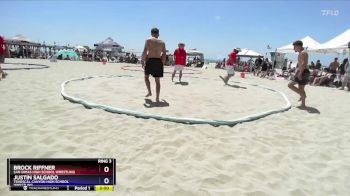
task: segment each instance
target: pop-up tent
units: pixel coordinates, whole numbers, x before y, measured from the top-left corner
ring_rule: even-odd
[[[87,51],[87,49],[83,46],[77,46],[74,48],[80,52]]]
[[[96,47],[96,50],[108,50],[112,51],[115,50],[121,52],[121,50],[125,47],[123,47],[119,44],[116,42],[114,42],[112,38],[109,37],[103,41],[99,43],[93,45]]]
[[[350,29],[348,29],[348,30],[344,32],[330,40],[318,46],[311,50],[313,52],[325,54],[330,53],[336,53],[346,55],[344,54],[349,54],[349,50],[350,34]]]
[[[76,52],[75,51],[67,50],[61,50],[55,55],[58,56],[62,55],[62,59],[66,58],[67,56],[72,59],[77,60],[78,58],[78,56]]]
[[[263,55],[259,54],[259,53],[249,49],[243,48],[245,49],[241,49],[241,50],[237,55],[241,57],[254,57],[258,58],[259,57],[263,57]]]
[[[32,42],[29,38],[21,34],[17,35],[16,35],[5,40],[9,44],[15,45],[30,46],[38,46],[42,45],[39,43]]]
[[[307,36],[300,40],[303,42],[303,47],[308,51],[312,51],[321,44],[309,36]],[[293,45],[293,43],[291,43],[289,44],[279,48],[277,48],[277,52],[286,53],[295,53]]]
[[[29,38],[21,34],[17,35],[14,36],[9,38],[9,40],[17,41],[28,42],[32,42]]]

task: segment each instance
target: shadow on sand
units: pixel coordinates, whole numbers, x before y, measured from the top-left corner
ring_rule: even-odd
[[[150,99],[145,99],[144,107],[148,108],[159,107],[169,107],[170,105],[167,101],[163,100],[162,100],[159,102],[154,102]]]
[[[297,108],[301,110],[305,110],[310,113],[315,114],[320,114],[320,111],[318,109],[311,107],[306,106],[306,107],[297,106]]]
[[[186,86],[190,84],[187,82],[175,82],[175,85],[181,84],[179,85]]]
[[[238,85],[227,84],[227,86],[235,88],[237,88],[248,89],[246,87],[242,87]]]

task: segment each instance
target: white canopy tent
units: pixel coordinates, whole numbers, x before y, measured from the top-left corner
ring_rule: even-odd
[[[348,45],[350,41],[350,29],[348,29],[348,30],[335,37],[327,42],[323,43],[324,44],[319,45],[313,49],[312,48],[312,52],[320,53],[324,54],[329,53],[334,53],[341,54],[346,55],[344,54],[349,54],[349,50]]]
[[[199,56],[203,56],[203,53],[194,48],[195,49],[192,49],[186,50],[187,55],[190,56],[194,56],[198,55]]]
[[[27,42],[32,42],[29,38],[24,36],[25,35],[19,34],[17,35],[16,35],[12,37],[11,36],[8,40],[16,41]]]
[[[249,49],[245,48],[243,49],[241,49],[241,50],[237,55],[241,57],[257,57],[255,58],[259,57],[263,57],[263,55],[259,54],[259,53]]]
[[[321,44],[309,36],[307,36],[300,40],[303,42],[303,47],[306,48],[307,51],[312,51],[320,45],[322,45]],[[289,44],[279,48],[277,48],[277,52],[286,53],[295,53],[293,45],[293,43],[291,43]]]
[[[80,52],[87,51],[87,49],[83,46],[77,46],[74,48]]]

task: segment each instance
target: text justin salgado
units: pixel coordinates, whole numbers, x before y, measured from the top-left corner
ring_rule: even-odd
[[[58,180],[58,175],[15,175],[14,180]]]

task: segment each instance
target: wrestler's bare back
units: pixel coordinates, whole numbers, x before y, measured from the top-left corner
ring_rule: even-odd
[[[146,60],[148,58],[162,58],[163,61],[163,55],[165,58],[165,43],[162,40],[152,37],[148,39],[147,38],[145,45],[145,49],[144,51],[146,56]],[[164,57],[164,61],[165,59]]]

